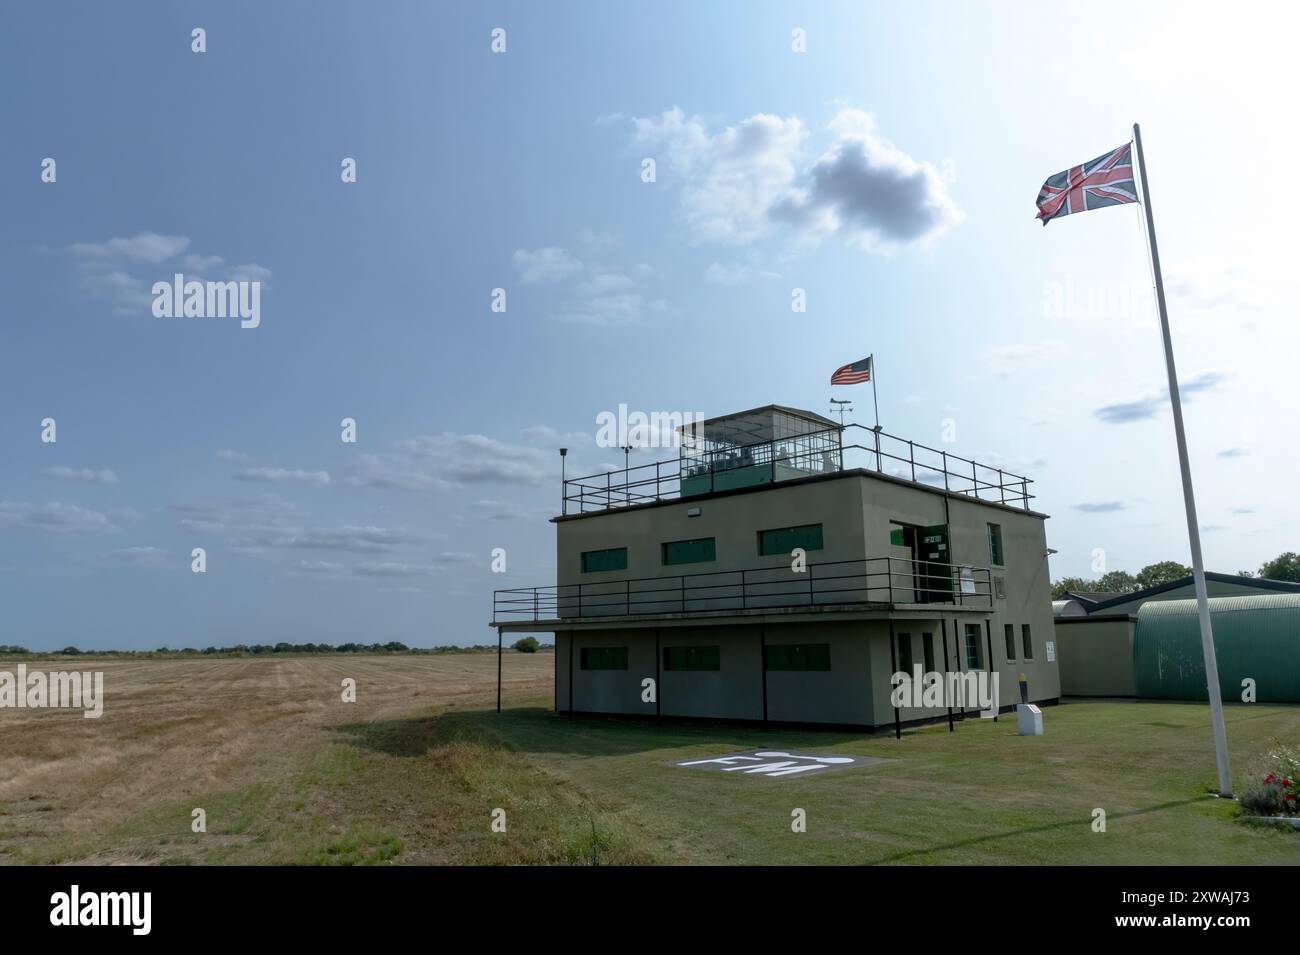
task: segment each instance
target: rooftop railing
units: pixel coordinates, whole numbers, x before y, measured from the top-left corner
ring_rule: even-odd
[[[820,445],[812,450],[790,449],[790,438],[734,448],[725,457],[713,456],[705,464],[685,456],[563,481],[562,514],[583,513],[701,495],[740,486],[764,484],[851,469],[868,470],[992,502],[1029,509],[1033,496],[1029,491],[1030,478],[857,424],[851,424],[821,434],[837,434],[839,440],[834,446]]]
[[[801,573],[785,565],[667,576],[500,590],[494,593],[493,623],[513,623],[565,618],[626,617],[642,614],[681,614],[698,612],[798,608],[821,609],[846,606],[947,605],[977,609],[992,609],[992,580],[989,568],[922,561],[896,557],[876,557],[807,565]]]

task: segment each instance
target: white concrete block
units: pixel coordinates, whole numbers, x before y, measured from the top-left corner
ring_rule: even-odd
[[[1043,723],[1041,709],[1035,705],[1022,703],[1018,705],[1018,735],[1043,735]]]

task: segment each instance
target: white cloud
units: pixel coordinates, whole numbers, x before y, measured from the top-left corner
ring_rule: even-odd
[[[264,287],[268,285],[272,274],[270,269],[254,263],[233,266],[227,273],[223,280],[260,282]]]
[[[254,263],[226,267],[222,256],[190,253],[174,264],[159,269],[160,264],[185,252],[192,240],[183,236],[170,236],[148,232],[127,238],[113,238],[103,242],[79,242],[68,247],[76,261],[81,286],[89,295],[108,300],[116,314],[149,315],[153,300],[152,288],[155,281],[170,280],[175,271],[188,272],[188,277],[227,281],[258,281],[267,291],[272,273],[269,269]]]
[[[183,236],[168,236],[147,232],[128,238],[113,238],[101,243],[75,243],[70,247],[73,254],[85,259],[105,261],[120,260],[157,264],[184,252],[190,243],[190,239]]]
[[[648,266],[640,265],[635,268],[636,278],[619,269],[592,267],[584,278],[573,289],[570,298],[550,316],[561,321],[597,326],[629,326],[639,324],[648,312],[662,313],[667,310],[667,303],[660,298],[650,296],[644,291],[641,280],[651,275]]]
[[[568,277],[582,270],[583,264],[560,247],[546,247],[531,251],[524,249],[516,250],[513,255],[514,265],[519,272],[521,280],[526,284],[557,281]]]
[[[410,577],[431,574],[431,568],[412,564],[397,562],[360,562],[353,569],[357,575],[368,577]]]
[[[700,117],[688,117],[677,106],[657,117],[632,119],[633,142],[667,168],[659,181],[680,189],[680,212],[695,240],[744,246],[770,234],[775,223],[792,227],[799,237],[816,239],[831,233],[870,251],[932,239],[961,221],[961,214],[947,189],[951,166],[941,168],[914,159],[876,133],[873,117],[861,110],[843,109],[827,127],[834,142],[810,165],[803,152],[809,135],[801,119],[760,113],[716,133],[710,132]]]
[[[963,217],[948,192],[946,177],[932,164],[917,161],[877,134],[873,117],[859,110],[845,109],[829,125],[837,140],[810,169],[807,184],[797,189],[772,210],[774,216],[815,233],[833,232],[868,250],[932,239],[959,223]]]
[[[186,255],[182,262],[185,270],[194,273],[206,273],[224,265],[224,258],[214,255],[210,256],[197,254]]]
[[[745,244],[753,241],[769,231],[769,211],[789,193],[796,179],[796,166],[807,134],[801,119],[759,113],[717,133],[709,133],[700,117],[688,117],[676,106],[657,117],[632,119],[635,143],[659,161],[659,181],[681,188],[681,212],[693,236],[700,241]]]
[[[144,566],[156,566],[162,562],[166,552],[160,548],[152,546],[133,546],[112,551],[100,557],[100,562],[111,565]]]
[[[742,264],[724,265],[715,261],[707,267],[704,274],[705,280],[714,284],[726,286],[736,286],[760,280],[768,280],[779,279],[783,276],[779,273]]]
[[[148,314],[151,307],[153,298],[145,281],[117,269],[107,271],[85,271],[80,278],[81,287],[92,296],[107,299],[112,303],[113,311],[118,314]]]
[[[48,469],[46,473],[53,477],[90,483],[116,484],[118,480],[115,472],[109,469],[76,468],[64,466],[56,466]]]
[[[243,481],[258,481],[274,483],[296,483],[322,486],[330,484],[330,475],[325,470],[310,471],[295,469],[264,467],[250,467],[236,475],[237,479]]]
[[[0,501],[0,527],[12,527],[58,535],[109,532],[117,531],[117,527],[107,515],[75,505],[58,502],[51,502],[39,505],[22,502]]]
[[[357,486],[423,491],[435,488],[489,482],[520,485],[537,484],[558,470],[553,452],[539,448],[508,443],[477,434],[438,433],[409,439],[396,444],[392,453],[362,455],[352,470],[349,481]]]

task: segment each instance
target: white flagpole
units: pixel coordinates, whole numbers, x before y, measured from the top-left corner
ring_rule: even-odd
[[[875,429],[879,432],[879,425],[878,408],[876,392],[876,371],[874,365],[874,354],[870,354],[868,358],[870,378],[873,388],[873,408],[875,423]]]
[[[1232,791],[1223,710],[1199,534],[1172,343],[1148,184],[1139,126],[1135,122],[1133,130],[1142,188],[1142,202],[1145,212],[1172,409],[1176,436],[1192,560],[1194,582],[1216,753],[1220,796],[1231,797]]]

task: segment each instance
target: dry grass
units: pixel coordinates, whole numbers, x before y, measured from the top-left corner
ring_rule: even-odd
[[[1012,721],[967,720],[953,735],[939,727],[874,737],[855,733],[563,718],[551,712],[553,656],[548,654],[505,656],[505,713],[495,714],[496,655],[314,657],[76,662],[77,668],[105,670],[105,712],[102,720],[84,720],[79,712],[4,710],[0,716],[0,862],[131,864],[609,864],[650,862],[732,864],[1280,864],[1300,862],[1300,833],[1261,830],[1236,820],[1237,805],[1207,797],[1215,767],[1205,705],[1168,703],[1075,703],[1045,710],[1046,737],[1020,738]],[[883,763],[793,781],[690,771],[674,763],[753,748],[883,757]],[[1254,756],[1300,734],[1300,706],[1228,706],[1228,736],[1239,777]],[[808,832],[791,834],[791,806],[807,810]],[[358,703],[339,701],[344,677],[357,680]],[[207,832],[190,832],[191,810],[207,811]],[[1092,829],[1094,808],[1105,808],[1109,825],[1104,835]],[[507,834],[489,828],[493,809],[506,810]]]
[[[339,739],[338,726],[375,724],[400,715],[485,705],[495,697],[496,655],[471,653],[433,656],[369,656],[183,660],[27,661],[28,669],[104,670],[105,702],[101,719],[85,719],[79,711],[9,709],[0,720],[0,861],[86,861],[103,863],[143,861],[149,846],[114,846],[113,834],[137,819],[170,807],[201,806],[209,812],[209,836],[223,827],[213,811],[225,792],[257,793],[274,781],[288,781],[314,769]],[[549,695],[552,655],[507,655],[506,689],[513,695]],[[357,703],[341,703],[341,681],[349,677],[357,681]],[[221,837],[231,844],[247,843],[253,837],[230,834]],[[178,833],[189,834],[188,808],[177,824]]]

